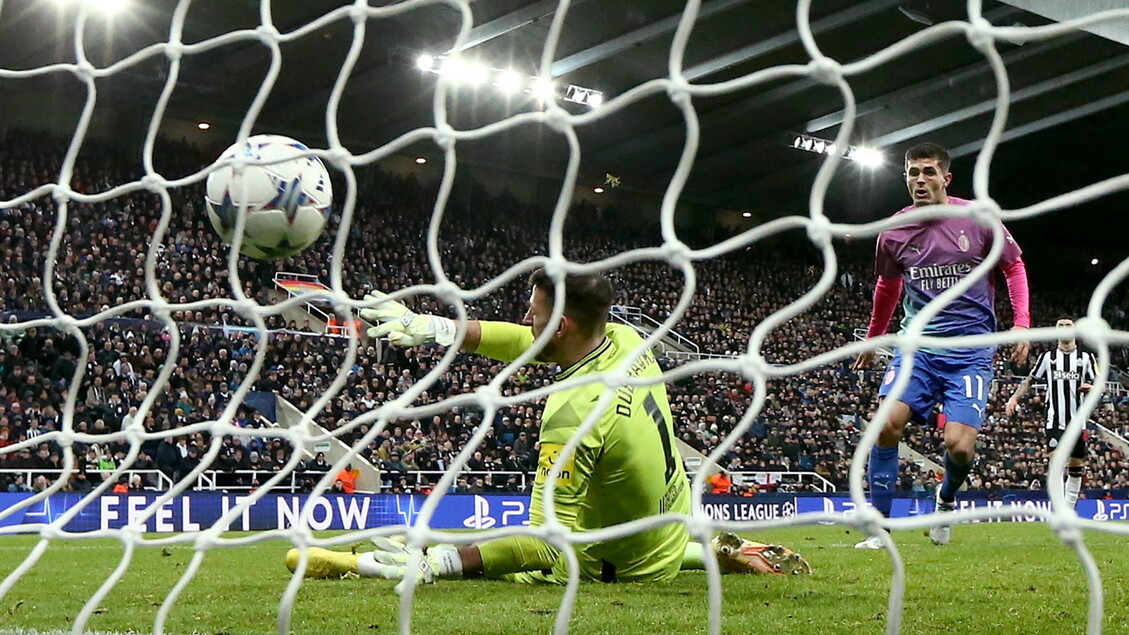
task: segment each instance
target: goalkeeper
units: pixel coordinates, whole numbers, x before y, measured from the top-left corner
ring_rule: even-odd
[[[562,455],[563,448],[595,406],[606,385],[595,382],[553,392],[546,400],[541,422],[539,455],[530,508],[530,525],[543,525],[544,484],[553,466],[560,465],[554,496],[557,519],[571,531],[599,529],[663,513],[690,514],[690,486],[675,445],[671,412],[664,384],[658,380],[649,386],[620,386],[613,402],[571,455]],[[599,274],[573,274],[566,277],[564,315],[535,360],[560,365],[558,380],[617,370],[644,341],[630,327],[606,323],[612,299],[612,285]],[[435,545],[417,560],[421,568],[416,581],[430,582],[436,578],[481,576],[518,582],[564,583],[568,578],[567,561],[559,549],[535,536],[513,536],[465,546]],[[581,577],[606,583],[673,580],[681,568],[701,568],[701,545],[691,542],[682,523],[668,523],[621,538],[577,547]],[[530,275],[532,292],[524,326],[505,322],[469,321],[462,349],[502,361],[517,359],[549,325],[554,303],[554,283],[542,269]],[[376,552],[354,554],[311,548],[306,574],[310,577],[337,577],[350,574],[393,579],[404,579],[412,560],[410,550],[398,541],[378,538]],[[412,346],[433,342],[451,346],[457,333],[453,319],[414,313],[398,302],[386,301],[360,314],[378,325],[368,333],[375,337],[387,337],[392,344]],[[785,548],[754,544],[729,535],[713,542],[725,570],[807,572],[807,563]],[[633,378],[658,379],[662,373],[649,349],[627,371]],[[298,563],[298,549],[289,551],[286,564],[293,571]],[[384,293],[367,296],[372,302],[385,299]]]

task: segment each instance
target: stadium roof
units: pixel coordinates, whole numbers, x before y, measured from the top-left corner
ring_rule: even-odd
[[[1095,130],[1106,144],[1123,131],[1129,108],[1129,21],[1041,41],[997,42],[1011,81],[1012,99],[1006,141],[993,168],[1004,185],[1000,197],[1024,204],[1109,175],[1087,169],[1080,184],[1031,182],[1032,156],[1049,154],[1024,143],[1053,140],[1051,172],[1093,156]],[[922,48],[850,79],[859,107],[854,143],[880,146],[891,161],[871,175],[848,163],[837,177],[829,207],[846,218],[861,219],[888,213],[888,201],[901,194],[898,154],[914,142],[933,139],[966,156],[965,175],[988,130],[995,101],[995,82],[984,56],[959,35]],[[702,126],[701,144],[685,198],[730,209],[755,209],[760,217],[803,211],[821,156],[789,148],[792,132],[833,139],[842,118],[842,99],[836,90],[806,78],[775,81],[694,102]],[[366,40],[337,115],[342,137],[353,151],[375,148],[414,128],[433,124],[431,104],[437,76],[414,68],[418,53],[443,53],[453,44],[460,13],[448,5],[434,4],[366,24]],[[684,0],[573,0],[552,69],[557,81],[599,89],[610,99],[645,81],[666,75],[669,50]],[[716,83],[774,65],[809,62],[797,34],[795,3],[778,0],[703,0],[699,19],[686,49],[684,69],[694,83]],[[582,173],[588,180],[602,179],[605,171],[619,176],[626,189],[661,193],[674,170],[686,134],[681,114],[663,94],[647,99],[580,130],[583,153]],[[283,68],[256,128],[292,134],[315,143],[324,138],[326,100],[352,41],[353,23],[345,17],[282,46]],[[821,0],[813,3],[812,28],[821,50],[843,63],[863,58],[941,21],[965,18],[965,3],[952,0]],[[269,66],[270,49],[257,41],[237,41],[201,55],[185,56],[169,117],[206,120],[230,139]],[[557,0],[480,0],[469,3],[475,18],[468,54],[489,65],[534,76]],[[3,4],[0,19],[0,68],[24,68],[73,59],[73,11],[58,0]],[[460,161],[500,166],[517,174],[560,175],[568,150],[559,133],[527,125],[483,142],[460,144]],[[111,18],[92,17],[86,32],[91,62],[100,67],[167,37],[174,0],[149,0]],[[167,76],[168,61],[159,56],[99,82],[101,106],[130,115],[138,137]],[[260,24],[258,1],[192,2],[188,10],[183,40],[188,43]],[[997,25],[1043,25],[1082,11],[1107,8],[1116,1],[984,0],[984,16]],[[457,129],[479,126],[532,107],[521,100],[506,101],[491,90],[452,92],[450,118]],[[67,73],[48,79],[0,80],[0,108],[25,98],[74,111],[77,80]],[[349,2],[336,0],[273,3],[274,24],[285,34]],[[434,145],[422,142],[407,151],[437,156]]]

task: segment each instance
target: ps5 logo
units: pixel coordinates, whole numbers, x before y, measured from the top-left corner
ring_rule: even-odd
[[[491,515],[491,507],[489,499],[475,494],[474,499],[474,513],[463,520],[464,527],[475,529],[487,529],[499,524],[499,520]],[[523,518],[526,512],[526,504],[519,500],[502,500],[501,505],[502,509],[500,521],[500,526],[509,526],[518,524],[525,525],[529,524],[528,518]]]
[[[1105,505],[1101,499],[1096,501],[1097,510],[1091,519],[1098,521],[1104,521],[1109,520],[1109,516],[1106,512]]]

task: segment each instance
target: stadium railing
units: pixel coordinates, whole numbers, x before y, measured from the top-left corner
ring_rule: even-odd
[[[288,297],[294,297],[302,294],[289,283],[300,283],[303,289],[329,290],[329,288],[314,275],[291,272],[278,272],[272,277],[276,287],[286,293]],[[304,307],[306,311],[328,325],[333,318],[332,314],[316,304],[319,303],[326,307],[330,304],[324,298],[305,302]]]
[[[894,353],[892,347],[882,347],[875,349],[875,352],[880,358],[891,359]],[[855,328],[853,332],[855,340],[863,341],[867,339],[867,328]]]
[[[130,470],[122,474],[127,477],[127,482],[132,479],[132,475],[141,475],[146,485],[145,489],[162,491],[172,488],[173,480],[159,470]],[[31,488],[35,477],[42,475],[53,481],[63,474],[65,470],[27,467],[20,467],[16,468],[0,468],[0,475],[9,474],[15,476],[23,475],[27,486]],[[85,473],[89,478],[93,475],[102,476],[95,483],[99,483],[107,476],[115,471],[107,469],[91,470],[87,469]],[[77,474],[77,471],[71,471],[72,475]]]
[[[532,477],[532,473],[512,471],[462,471],[458,473],[460,478],[464,476],[470,481],[478,477],[490,476],[494,487],[504,486],[510,476],[517,476],[519,491],[527,491],[527,484]],[[399,473],[395,473],[395,478],[406,476],[414,478],[414,484],[419,484],[421,476],[426,477],[428,484],[437,483],[445,472],[441,471],[421,471],[413,470]],[[394,473],[384,471],[381,476],[387,476]],[[392,483],[392,479],[384,479],[384,483]],[[386,490],[388,486],[382,486],[382,491]]]
[[[193,489],[197,491],[251,491],[259,489],[261,483],[265,482],[274,475],[275,471],[259,469],[260,470],[208,470],[201,473],[198,477]],[[300,492],[307,488],[302,482],[309,478],[314,483],[323,476],[324,472],[307,472],[295,471],[290,474],[287,480],[272,487],[271,491],[283,491],[293,493]]]
[[[703,359],[732,359],[738,356],[734,354],[716,353],[688,352],[675,350],[669,350],[664,353],[666,357],[674,361],[691,361]]]
[[[662,326],[661,322],[656,320],[643,312],[640,308],[626,305],[613,305],[610,310],[610,315],[614,320],[633,327],[645,337],[652,331]],[[674,346],[667,346],[664,351],[668,356],[675,351],[683,350],[688,353],[700,353],[700,347],[688,338],[674,330],[670,330],[664,339],[673,341]]]
[[[794,491],[808,489],[819,492],[830,492],[837,491],[836,486],[829,480],[816,472],[804,471],[726,471],[735,486],[745,486],[754,483],[760,488],[774,488],[778,491]],[[690,472],[689,476],[693,479],[695,472]]]

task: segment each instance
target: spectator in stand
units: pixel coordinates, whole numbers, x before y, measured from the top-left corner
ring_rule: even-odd
[[[169,381],[144,416],[139,412],[169,354],[169,332],[147,312],[130,312],[83,329],[92,351],[85,361],[63,334],[45,327],[0,332],[0,467],[21,463],[20,453],[3,453],[4,439],[15,443],[62,427],[59,413],[77,362],[86,365],[73,429],[104,435],[138,424],[151,434],[215,419],[235,388],[250,379],[255,389],[279,393],[303,410],[325,393],[346,353],[346,340],[280,332],[270,334],[264,374],[248,377],[259,335],[226,334],[215,325],[248,326],[246,319],[227,306],[173,311],[183,341]],[[854,373],[839,363],[770,382],[763,411],[721,461],[732,472],[808,471],[844,489],[850,458],[879,380],[874,372]],[[808,289],[818,275],[816,254],[809,244],[779,236],[752,249],[696,264],[697,293],[676,330],[708,353],[743,352],[754,326]],[[101,203],[72,203],[57,269],[56,295],[64,310],[78,317],[148,296],[144,274],[145,241],[161,212],[159,198],[140,190]],[[410,248],[425,234],[433,210],[428,188],[414,179],[373,172],[371,188],[360,196],[342,274],[345,291],[357,299],[373,288],[394,289],[432,281],[424,250]],[[545,253],[548,210],[476,189],[470,199],[451,201],[478,211],[446,220],[440,240],[447,274],[464,288],[477,287],[533,252]],[[761,349],[769,363],[791,363],[854,341],[853,325],[866,322],[871,291],[866,285],[870,245],[843,245],[839,252],[840,280],[813,308],[774,329]],[[175,303],[230,297],[226,251],[201,212],[199,188],[172,190],[175,211],[157,262],[157,282],[163,296]],[[12,323],[48,312],[40,277],[56,216],[55,201],[43,197],[0,212],[0,319]],[[331,431],[395,397],[427,374],[442,358],[440,349],[384,350],[365,344],[342,391],[315,420]],[[668,386],[678,437],[699,451],[712,451],[742,418],[752,395],[752,386],[731,374],[701,372]],[[1046,464],[1026,452],[1042,443],[1032,415],[1006,421],[999,393],[1014,389],[1016,369],[996,360],[1001,387],[990,401],[979,452],[985,473],[971,476],[1008,488],[1045,482]],[[445,470],[482,421],[482,411],[454,407],[425,421],[399,421],[363,453],[372,462],[412,454],[419,469]],[[477,460],[503,471],[530,471],[543,400],[500,408]],[[11,128],[0,161],[0,189],[8,199],[47,179],[65,153],[67,140]],[[612,272],[621,294],[615,302],[662,321],[674,307],[682,287],[681,274],[663,262],[641,262]],[[634,248],[660,244],[656,228],[619,225],[606,219],[597,224],[568,223],[564,251],[573,260],[590,261]],[[333,217],[320,245],[277,263],[242,260],[240,274],[249,297],[270,306],[275,272],[292,271],[328,279],[330,248],[338,218]],[[139,178],[135,160],[89,139],[73,171],[75,189],[90,192]],[[502,366],[460,355],[419,400],[428,404],[476,389],[496,377]],[[1084,307],[1090,291],[1066,277],[1042,280],[1032,311],[1034,318],[1049,321]],[[1085,478],[1116,488],[1129,487],[1129,471],[1122,451],[1091,438],[1093,457]],[[515,320],[523,314],[520,280],[467,305],[471,318]],[[187,175],[211,161],[190,146],[162,138],[155,153],[163,174]],[[529,364],[502,385],[503,395],[519,395],[552,383],[553,368]],[[1102,314],[1116,329],[1129,327],[1129,291],[1118,291]],[[1125,436],[1129,431],[1129,410],[1112,405],[1095,413],[1097,422]],[[937,427],[914,429],[904,441],[928,453],[941,446]],[[414,310],[452,315],[438,299],[425,295],[414,300]],[[224,451],[211,468],[224,470],[234,456],[235,443],[224,439]],[[85,403],[95,384],[101,385],[106,405]],[[1113,348],[1115,363],[1129,364],[1129,347]],[[298,327],[277,316],[266,317],[269,328]],[[165,442],[145,442],[156,464]],[[1006,297],[997,309],[1002,323],[1011,322]],[[128,443],[101,443],[109,458]],[[580,203],[570,213],[573,220],[593,211]],[[253,445],[266,464],[277,452]],[[187,445],[177,448],[183,463],[191,455]],[[200,458],[210,436],[196,444]],[[84,456],[87,444],[75,443],[75,451]],[[12,480],[0,474],[0,488]]]
[[[730,494],[733,487],[733,482],[724,470],[720,470],[708,479],[712,487],[711,493],[717,495]]]
[[[335,483],[340,482],[344,493],[351,494],[355,492],[359,472],[353,468],[351,463],[335,476]]]

